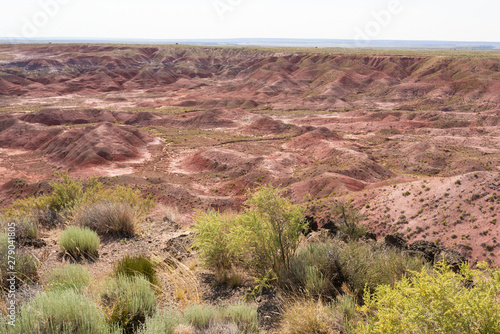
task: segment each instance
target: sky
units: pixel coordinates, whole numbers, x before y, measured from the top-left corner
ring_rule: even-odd
[[[0,37],[12,37],[17,39],[40,37],[73,38],[182,39],[278,38],[335,39],[474,41],[500,42],[500,1],[496,0],[341,0],[176,0],[0,0]]]

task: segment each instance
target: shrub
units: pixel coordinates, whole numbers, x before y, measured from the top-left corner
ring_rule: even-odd
[[[214,332],[218,327],[220,331],[224,328],[232,328],[234,324],[238,333],[258,333],[258,324],[257,307],[240,303],[238,304],[225,306],[201,305],[194,305],[187,308],[184,313],[184,319],[194,327],[204,332]]]
[[[247,200],[244,212],[232,219],[223,216],[215,212],[210,212],[202,214],[195,218],[196,223],[194,227],[196,234],[194,244],[199,249],[201,258],[205,264],[212,267],[217,271],[229,270],[234,264],[251,269],[260,279],[271,273],[275,276],[279,276],[290,269],[290,262],[298,247],[301,234],[307,224],[304,219],[304,209],[293,205],[286,199],[281,196],[281,191],[272,187],[262,187]]]
[[[0,217],[0,225],[2,230],[7,233],[9,231],[9,227],[11,227],[11,230],[15,229],[15,236],[16,240],[21,241],[29,239],[37,239],[39,231],[38,226],[36,220],[31,217],[27,216],[12,216],[10,217]]]
[[[425,263],[423,259],[411,256],[394,248],[386,248],[375,244],[355,242],[352,241],[344,244],[338,243],[336,248],[338,253],[338,257],[343,276],[347,281],[354,292],[361,294],[366,287],[369,291],[374,291],[377,286],[383,284],[392,285],[410,271],[417,271],[424,267]]]
[[[11,278],[10,272],[15,272],[15,284],[16,286],[22,283],[30,283],[38,279],[38,269],[40,265],[39,261],[33,256],[20,249],[15,247],[15,241],[14,236],[10,235],[7,233],[0,233],[0,281],[1,279],[0,287],[4,289],[9,289],[11,286],[11,281],[6,280]]]
[[[304,216],[305,209],[299,206],[295,206],[282,196],[282,192],[272,186],[260,188],[245,204],[249,207],[236,220],[238,225],[235,232],[240,235],[238,239],[244,241],[243,248],[249,254],[249,265],[263,277],[270,269],[280,278],[281,273],[290,270],[290,262],[299,244],[299,239],[307,225]]]
[[[65,252],[75,258],[86,257],[96,257],[98,253],[98,249],[100,244],[100,240],[98,235],[93,231],[87,228],[82,228],[74,226],[70,226],[64,230],[59,238],[59,244],[62,252]]]
[[[280,325],[280,333],[287,334],[333,334],[342,333],[342,321],[332,309],[319,300],[317,301],[308,299],[306,300],[299,300],[286,304],[285,307]]]
[[[50,291],[73,289],[80,292],[90,283],[92,278],[90,272],[84,267],[80,265],[75,264],[71,264],[56,268],[50,272],[47,276],[46,288]]]
[[[57,212],[61,211],[65,209],[70,209],[76,205],[78,200],[80,199],[83,193],[83,186],[81,182],[71,178],[66,173],[61,175],[61,180],[58,182],[51,183],[52,188],[53,186],[53,191],[51,195],[46,197],[47,199],[47,205],[48,209],[52,211]]]
[[[126,256],[116,263],[114,270],[114,275],[119,276],[119,275],[131,277],[141,275],[145,277],[151,284],[157,284],[156,270],[155,266],[149,258],[145,256],[138,256],[132,257]]]
[[[462,265],[460,273],[456,274],[446,264],[442,264],[430,274],[425,269],[417,273],[411,279],[405,278],[395,283],[394,288],[387,285],[380,285],[373,294],[366,290],[364,298],[366,304],[361,309],[367,318],[366,322],[358,323],[358,333],[472,333],[500,333],[500,327],[500,276],[500,270],[485,270],[485,266],[481,266],[482,270],[471,270],[468,265]]]
[[[240,257],[240,246],[234,243],[232,221],[226,216],[214,211],[210,211],[199,215],[194,218],[195,223],[193,228],[196,233],[193,246],[199,249],[199,255],[203,262],[206,266],[214,268],[217,274],[229,270],[233,264]]]
[[[300,247],[291,262],[290,278],[292,286],[297,285],[305,290],[308,294],[313,296],[328,295],[334,295],[337,291],[336,287],[341,283],[342,279],[338,261],[335,257],[335,248],[333,243],[310,243],[310,244]]]
[[[152,317],[148,317],[145,322],[144,326],[136,333],[141,334],[155,334],[159,333],[166,334],[173,334],[178,325],[183,324],[184,321],[181,313],[175,310],[169,309],[162,312],[156,312]]]
[[[101,289],[100,295],[100,299],[107,313],[110,322],[121,326],[126,333],[132,333],[144,323],[147,317],[151,316],[154,312],[156,305],[156,298],[153,290],[148,280],[141,276],[130,277],[124,276],[119,276],[107,279]]]
[[[258,320],[257,307],[254,305],[249,305],[242,303],[232,305],[228,305],[222,309],[222,317],[223,321],[232,323],[236,324],[239,331],[239,333],[258,333]]]
[[[121,203],[105,201],[94,203],[80,209],[76,214],[75,219],[75,223],[80,226],[89,228],[102,236],[120,236],[129,237],[134,235],[136,231],[135,222],[135,215],[131,206],[126,203]]]
[[[184,313],[184,319],[193,326],[198,329],[207,328],[211,322],[218,320],[220,316],[219,311],[217,306],[209,305],[194,305],[187,308]]]
[[[34,215],[38,220],[41,223],[51,226],[61,221],[61,218],[70,218],[76,215],[82,208],[86,208],[100,202],[120,203],[131,208],[133,215],[136,220],[144,216],[154,205],[154,201],[150,198],[143,199],[139,190],[134,190],[129,186],[104,187],[106,186],[96,178],[92,178],[88,180],[85,186],[81,182],[71,178],[66,174],[62,174],[59,181],[51,183],[53,190],[51,194],[28,198],[16,201],[5,210],[5,217]]]
[[[5,327],[3,333],[23,334],[28,333],[61,334],[95,334],[118,333],[118,331],[107,325],[104,315],[100,311],[95,304],[94,304],[84,296],[71,289],[67,290],[40,293],[32,300],[22,306],[15,320],[15,326],[7,325],[3,316],[4,323],[0,323],[0,328]]]

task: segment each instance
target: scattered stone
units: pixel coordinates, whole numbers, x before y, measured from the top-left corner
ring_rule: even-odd
[[[384,241],[385,244],[390,247],[394,247],[400,249],[406,249],[407,247],[407,243],[402,237],[395,235],[390,234],[385,236]]]

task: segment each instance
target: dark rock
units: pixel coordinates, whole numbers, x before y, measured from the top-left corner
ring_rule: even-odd
[[[307,222],[307,226],[303,233],[306,236],[310,234],[312,232],[318,231],[319,227],[317,222],[315,218],[312,216],[305,216],[305,221]]]
[[[329,220],[324,224],[323,223],[322,228],[329,231],[331,233],[335,235],[336,233],[337,235],[338,228],[334,221],[330,220]]]
[[[444,249],[434,254],[434,264],[437,264],[443,261],[443,260],[451,267],[453,271],[458,272],[462,263],[467,262],[467,259],[460,254],[459,252],[449,249]]]
[[[384,241],[387,246],[396,248],[401,249],[406,249],[407,247],[407,243],[402,237],[395,235],[390,234],[385,236]]]
[[[44,239],[24,239],[20,241],[21,244],[25,246],[32,246],[35,248],[39,248],[44,247],[47,245]]]
[[[363,237],[368,240],[372,240],[377,241],[377,237],[375,233],[370,232],[366,232],[365,236]]]
[[[413,252],[421,253],[424,258],[429,262],[434,262],[434,258],[437,253],[441,251],[440,250],[436,245],[435,243],[428,241],[422,240],[418,240],[408,246],[408,250],[412,251]]]

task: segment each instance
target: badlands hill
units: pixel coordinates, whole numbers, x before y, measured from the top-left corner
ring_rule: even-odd
[[[224,210],[239,207],[252,187],[268,183],[286,188],[288,196],[296,202],[310,201],[310,209],[326,216],[332,200],[351,200],[367,214],[366,225],[378,234],[398,233],[411,240],[424,239],[455,248],[473,259],[489,259],[500,266],[500,258],[496,258],[499,234],[497,224],[500,208],[500,57],[493,53],[404,53],[377,51],[372,55],[341,50],[319,51],[163,46],[159,47],[92,45],[48,45],[0,45],[0,194],[3,207],[17,198],[32,195],[39,181],[51,178],[54,171],[70,169],[70,175],[77,177],[99,176],[111,183],[128,183],[152,195],[161,203],[178,206],[183,214],[183,222],[188,225],[195,209],[214,208]],[[26,186],[19,188],[11,181],[14,177],[26,180]]]

